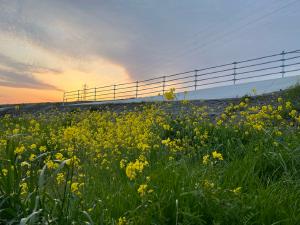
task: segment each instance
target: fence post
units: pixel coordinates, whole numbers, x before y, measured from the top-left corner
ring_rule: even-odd
[[[281,70],[282,78],[284,78],[285,70],[285,53],[286,55],[285,51],[282,51],[281,56],[282,54],[282,60],[281,58],[282,63],[281,68],[282,66],[282,72]]]
[[[80,90],[78,90],[77,93],[77,98],[78,102],[80,99],[79,94],[80,96],[79,92],[80,94]]]
[[[140,82],[136,81],[136,98],[138,98],[138,83]]]
[[[163,96],[165,92],[165,84],[166,78],[167,77],[163,76],[163,87],[162,85],[163,91],[162,89],[163,92]]]
[[[63,107],[66,99],[66,97],[65,99],[66,93],[64,91],[63,96]]]
[[[113,90],[113,97],[115,101],[116,93],[116,85],[112,86],[114,87]]]
[[[96,101],[97,97],[97,88],[95,86],[94,93],[94,101]]]
[[[236,66],[237,62],[233,62],[233,78],[234,86],[236,83]]]
[[[198,73],[197,75],[198,70],[195,70],[195,78],[194,82],[195,82],[194,86],[196,87],[194,87],[196,91],[197,89],[197,81]]]

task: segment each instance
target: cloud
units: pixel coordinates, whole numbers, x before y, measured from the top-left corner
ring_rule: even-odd
[[[0,86],[8,87],[21,88],[41,89],[62,91],[54,86],[50,85],[38,80],[32,75],[27,73],[23,73],[12,71],[5,70],[0,68]]]
[[[53,0],[49,1],[31,0],[24,1],[20,0],[2,0],[0,11],[0,30],[11,34],[52,52],[69,57],[76,61],[92,58],[104,58],[116,64],[121,65],[127,70],[133,80],[146,78],[154,76],[212,65],[247,57],[250,52],[252,57],[271,52],[282,46],[293,48],[293,44],[297,43],[297,37],[294,33],[298,26],[299,16],[296,11],[281,18],[280,23],[268,24],[268,30],[265,25],[255,26],[251,31],[239,36],[238,32],[229,32],[231,28],[239,27],[258,17],[262,14],[266,13],[269,6],[278,7],[281,3],[271,4],[267,1],[242,1],[232,4],[226,1],[210,0],[199,1],[195,0],[182,1],[178,0],[166,1],[156,0],[150,1],[136,0],[128,1],[114,0],[110,1],[88,0]],[[24,66],[27,75],[33,71],[25,65],[19,65],[15,64],[10,66],[18,68],[18,74]],[[118,75],[111,78],[118,82]],[[292,18],[288,26],[283,25]],[[281,32],[281,28],[290,29]],[[256,35],[260,34],[259,41]],[[268,41],[261,42],[264,39]]]
[[[195,12],[188,17],[183,15],[189,8],[198,4],[192,1],[188,4],[181,4],[177,1],[175,5],[158,1],[151,3],[144,1],[134,1],[130,2],[116,1],[109,2],[92,0],[90,1],[69,1],[65,0],[55,1],[8,1],[6,8],[2,9],[0,20],[0,29],[27,40],[51,51],[66,55],[77,60],[92,57],[101,57],[123,66],[128,70],[133,79],[141,79],[146,78],[149,74],[154,75],[162,71],[159,58],[164,58],[164,50],[176,48],[177,44],[183,40],[192,25],[182,25],[194,17]],[[177,32],[179,28],[182,32]],[[161,6],[161,10],[157,5]],[[166,15],[168,8],[170,9]],[[113,79],[117,80],[117,76]]]
[[[33,74],[46,73],[61,73],[61,70],[54,69],[33,65],[31,65],[16,61],[13,59],[2,54],[0,54],[0,86],[12,87],[19,88],[44,89],[51,90],[55,90],[62,91],[54,86],[43,82],[35,78]]]
[[[0,53],[0,65],[2,65],[3,66],[19,72],[24,72],[24,71],[28,73],[61,73],[62,71],[62,70],[50,68],[45,67],[41,66],[19,62],[10,57],[7,56]]]

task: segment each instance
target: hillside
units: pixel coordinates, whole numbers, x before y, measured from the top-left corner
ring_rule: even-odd
[[[300,133],[299,86],[288,90],[263,96],[211,101],[173,102],[145,104],[76,106],[53,104],[21,105],[6,112],[5,116],[0,117],[0,224],[92,224],[135,225],[153,224],[238,225],[242,224],[289,225],[300,225]]]
[[[41,103],[4,105],[0,106],[0,115],[10,114],[17,115],[24,113],[41,113],[48,112],[54,110],[65,111],[65,112],[77,110],[92,110],[103,111],[110,110],[108,111],[118,112],[129,111],[143,107],[155,104],[171,113],[176,113],[182,110],[185,111],[189,111],[192,106],[196,106],[201,107],[206,106],[208,109],[208,111],[212,116],[220,114],[229,104],[236,104],[240,102],[243,98],[234,98],[232,99],[204,100],[192,100],[188,101],[188,104],[182,104],[183,101],[172,101],[160,102],[128,103],[102,104],[104,103],[98,105],[91,102],[93,104],[89,104],[89,102],[82,102],[81,101],[82,105],[76,103]],[[285,90],[257,96],[244,96],[249,98],[250,104],[255,105],[277,104],[276,101],[278,97],[282,97],[292,102],[296,107],[300,107],[300,86],[296,86]]]

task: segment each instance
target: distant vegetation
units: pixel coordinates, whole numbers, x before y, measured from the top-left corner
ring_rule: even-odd
[[[251,104],[251,98],[244,97],[238,105],[231,104],[218,116],[211,118],[205,107],[195,107],[188,113],[169,114],[160,108],[160,103],[137,110],[119,113],[90,111],[60,112],[53,111],[41,114],[26,114],[16,117],[8,115],[0,118],[0,224],[115,224],[119,225],[136,224],[184,224],[207,225],[276,224],[295,225],[300,224],[300,120],[299,110],[293,100],[298,98],[300,91],[298,86],[287,92],[284,98],[278,98],[275,104],[258,106]],[[170,91],[166,97],[172,98],[174,91]],[[182,101],[185,106],[191,103]]]

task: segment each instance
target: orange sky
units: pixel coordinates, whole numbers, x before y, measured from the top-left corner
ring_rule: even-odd
[[[52,52],[42,47],[30,42],[3,33],[0,37],[0,51],[5,52],[7,57],[14,59],[18,63],[34,65],[37,69],[37,71],[33,71],[31,75],[34,79],[43,83],[56,87],[56,89],[42,88],[38,89],[34,88],[29,88],[0,86],[0,104],[22,103],[35,102],[62,101],[63,95],[63,91],[76,90],[82,88],[84,84],[91,88],[97,86],[112,84],[117,81],[122,82],[127,82],[131,80],[125,69],[121,66],[102,58],[96,57],[82,58],[78,59],[63,55],[58,52]],[[47,70],[39,69],[40,67],[54,69],[49,71]],[[0,61],[0,68],[6,69],[4,64],[3,66]]]

